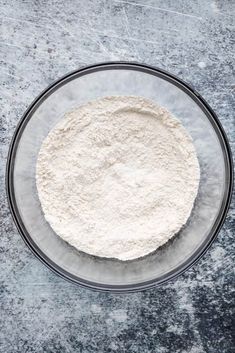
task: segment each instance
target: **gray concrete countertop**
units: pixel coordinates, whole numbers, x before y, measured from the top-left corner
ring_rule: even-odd
[[[208,102],[218,115],[228,136],[232,148],[235,154],[235,130],[234,107],[235,78],[233,70],[234,60],[234,19],[235,3],[231,0],[200,0],[196,1],[146,0],[125,1],[113,0],[47,1],[0,0],[1,16],[0,44],[1,78],[0,97],[1,101],[0,146],[0,203],[1,207],[0,270],[0,353],[110,352],[203,353],[231,353],[235,351],[232,335],[232,308],[234,285],[233,269],[235,220],[235,206],[231,207],[226,221],[218,237],[212,246],[196,265],[177,279],[158,288],[135,294],[119,295],[94,292],[73,285],[58,277],[37,260],[24,243],[14,225],[7,204],[5,190],[5,166],[9,144],[16,125],[27,106],[47,85],[69,71],[85,65],[108,60],[126,60],[143,62],[168,70],[192,85]]]

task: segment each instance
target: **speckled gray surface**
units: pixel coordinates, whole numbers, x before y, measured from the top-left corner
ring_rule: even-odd
[[[27,248],[14,226],[6,201],[4,176],[8,147],[15,127],[26,107],[40,91],[54,80],[69,71],[87,64],[110,60],[131,60],[143,62],[163,68],[177,75],[195,87],[209,103],[218,115],[228,135],[232,148],[235,154],[235,131],[234,108],[235,79],[233,70],[234,58],[233,36],[235,3],[231,0],[165,1],[161,0],[121,1],[90,0],[46,1],[0,0],[1,8],[0,52],[2,84],[0,90],[1,107],[0,144],[1,159],[0,170],[1,233],[0,244],[0,353],[99,352],[134,352],[231,353],[235,351],[232,329],[232,321],[234,293],[234,276],[233,272],[234,258],[235,209],[233,200],[227,219],[217,239],[202,259],[188,271],[177,279],[158,288],[135,294],[119,295],[93,292],[73,285],[58,277],[38,261]]]

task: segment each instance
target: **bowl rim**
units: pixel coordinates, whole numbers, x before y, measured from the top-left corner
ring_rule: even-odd
[[[83,67],[70,72],[55,81],[39,94],[34,101],[30,104],[17,125],[11,141],[8,153],[6,168],[6,190],[8,203],[13,219],[20,234],[27,245],[38,259],[57,274],[71,282],[94,290],[119,293],[127,293],[140,291],[157,286],[170,281],[182,274],[199,260],[212,244],[219,232],[225,220],[231,201],[233,186],[233,165],[232,154],[226,134],[216,114],[200,94],[186,82],[174,75],[162,69],[141,63],[124,61],[107,61]],[[125,69],[138,71],[159,77],[173,84],[190,96],[194,101],[203,111],[212,125],[220,141],[221,147],[223,151],[226,172],[226,188],[218,217],[216,219],[207,237],[194,253],[185,261],[167,273],[157,278],[140,283],[123,285],[112,285],[92,282],[76,276],[65,270],[50,259],[37,245],[33,240],[25,227],[17,206],[14,189],[14,167],[17,148],[23,131],[28,122],[38,107],[46,98],[63,85],[74,79],[90,73],[106,70],[113,70],[115,69]]]

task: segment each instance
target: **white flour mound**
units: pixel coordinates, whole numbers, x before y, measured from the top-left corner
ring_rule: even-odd
[[[127,96],[111,96],[89,102],[66,115],[47,136],[42,144],[37,163],[36,178],[38,193],[46,220],[60,237],[81,251],[97,256],[127,260],[138,258],[152,252],[175,235],[186,222],[191,212],[198,189],[200,174],[199,165],[192,140],[180,122],[165,109],[141,97]]]

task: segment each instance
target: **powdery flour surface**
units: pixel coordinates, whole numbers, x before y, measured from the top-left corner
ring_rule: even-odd
[[[128,260],[140,257],[152,252],[165,243],[180,230],[190,215],[198,189],[200,174],[198,161],[191,138],[178,120],[165,109],[141,97],[127,96],[112,96],[89,102],[66,115],[47,136],[42,145],[37,162],[36,178],[39,198],[46,219],[57,234],[66,241],[80,250],[93,255]]]

